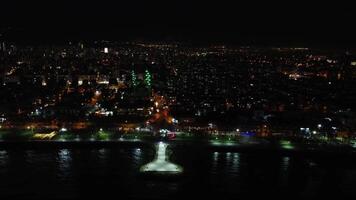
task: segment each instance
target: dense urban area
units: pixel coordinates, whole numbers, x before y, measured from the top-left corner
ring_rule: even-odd
[[[206,139],[219,142],[235,142],[265,139],[279,139],[288,146],[291,140],[321,143],[353,145],[356,131],[356,57],[353,52],[341,50],[323,50],[304,48],[284,48],[213,46],[194,46],[176,43],[111,42],[107,41],[87,42],[69,42],[64,45],[20,45],[3,41],[0,50],[1,97],[0,112],[0,139],[5,140],[43,140],[74,141],[140,139],[154,137],[161,137],[173,140],[186,139]]]

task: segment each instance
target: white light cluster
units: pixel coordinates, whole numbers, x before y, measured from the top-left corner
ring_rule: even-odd
[[[166,151],[168,144],[166,144],[162,142],[160,142],[157,146],[157,151],[155,160],[141,167],[140,171],[143,172],[149,172],[172,173],[177,174],[175,173],[180,173],[184,170],[181,167],[168,161],[168,157],[166,155]]]

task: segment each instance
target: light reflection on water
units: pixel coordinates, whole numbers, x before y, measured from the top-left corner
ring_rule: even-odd
[[[288,180],[288,171],[290,163],[290,158],[286,156],[281,158],[281,163],[280,180],[283,183],[281,184],[285,184]]]
[[[198,194],[205,191],[206,195],[215,194],[238,195],[241,191],[260,190],[265,192],[271,189],[277,190],[286,188],[295,192],[315,191],[334,182],[338,176],[344,177],[342,184],[346,188],[351,188],[355,185],[353,181],[356,177],[356,167],[351,167],[347,170],[339,167],[335,171],[333,167],[318,165],[310,166],[307,160],[290,156],[283,156],[271,154],[251,154],[232,152],[213,152],[196,149],[183,148],[177,147],[172,147],[172,159],[186,169],[183,180],[165,181],[150,179],[146,180],[139,177],[139,167],[152,160],[155,154],[154,150],[147,148],[108,148],[94,149],[90,148],[78,149],[10,150],[0,150],[0,192],[6,191],[6,193],[0,193],[0,198],[7,194],[33,194],[48,197],[61,195],[67,197],[76,197],[84,194],[88,196],[101,195],[103,190],[107,195],[119,193],[133,198],[142,196],[155,198],[160,195],[170,197],[178,193],[184,194],[191,192]],[[311,193],[305,196],[311,196],[316,193]],[[12,190],[9,186],[16,185]]]
[[[6,150],[0,150],[0,170],[3,166],[4,168],[6,164],[8,159],[8,154]]]
[[[288,157],[283,157],[282,160],[282,167],[283,171],[287,171],[289,166],[290,158]]]
[[[107,150],[108,149],[103,148],[98,151],[99,152],[99,156],[104,158],[106,156]]]
[[[233,163],[232,167],[233,166],[232,168],[234,169],[233,172],[238,173],[239,173],[240,163],[240,154],[235,152],[234,154],[233,152],[233,158],[232,165]]]
[[[132,156],[133,162],[138,165],[139,163],[140,165],[141,161],[142,152],[140,148],[135,148],[134,150],[133,148]]]
[[[215,172],[217,169],[219,156],[219,152],[215,152],[213,153],[212,168],[212,172]]]
[[[236,152],[215,152],[213,153],[212,154],[212,173],[217,174],[221,173],[221,171],[225,171],[233,174],[236,175],[239,173],[240,163],[240,154]]]
[[[57,162],[58,164],[59,174],[57,175],[62,178],[66,178],[70,175],[70,171],[72,159],[70,150],[66,149],[60,149],[58,152]]]

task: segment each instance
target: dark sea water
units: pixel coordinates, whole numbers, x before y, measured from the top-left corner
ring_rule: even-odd
[[[144,147],[77,148],[47,148],[43,149],[15,148],[0,150],[0,199],[51,199],[76,198],[145,199],[186,199],[190,197],[207,197],[219,199],[244,199],[248,197],[306,198],[337,196],[356,198],[356,166],[352,160],[314,159],[301,155],[295,156],[291,155],[285,156],[280,154],[259,152],[253,153],[223,152],[202,148],[198,145],[170,145],[170,160],[184,167],[184,175],[173,180],[144,178],[139,175],[139,167],[152,160],[155,154],[154,148]]]

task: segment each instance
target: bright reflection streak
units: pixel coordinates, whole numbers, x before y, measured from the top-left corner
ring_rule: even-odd
[[[135,148],[134,150],[133,148],[132,157],[134,166],[140,165],[141,163],[142,156],[142,152],[140,148]]]
[[[217,162],[219,154],[218,152],[214,152],[213,157],[214,162]]]
[[[237,173],[241,172],[240,171],[240,154],[235,152],[234,154],[233,152],[233,157],[232,164],[231,168],[232,172]]]
[[[134,157],[136,158],[140,158],[142,153],[140,148],[136,148],[134,151]]]
[[[240,158],[240,157],[239,153],[234,153],[233,156],[233,165],[235,166],[239,166]]]
[[[65,165],[68,165],[68,163],[71,159],[70,153],[68,149],[63,149],[58,152],[59,161]]]
[[[282,182],[285,183],[288,181],[288,170],[290,163],[290,158],[288,157],[282,157],[281,164],[281,173],[280,177]]]
[[[64,179],[66,177],[70,174],[69,173],[70,169],[69,171],[71,160],[72,160],[70,152],[68,149],[61,149],[58,153],[58,164],[61,176],[62,174]]]
[[[68,149],[63,149],[61,150],[60,150],[58,154],[60,159],[61,160],[66,161],[70,159],[70,153]]]
[[[6,150],[1,150],[0,153],[0,166],[6,165],[5,164],[8,157],[8,154]]]
[[[218,165],[219,153],[220,152],[214,152],[213,155],[212,170],[214,173],[216,170]]]
[[[283,170],[287,170],[289,165],[290,158],[288,157],[283,157],[282,161],[283,169]]]
[[[177,174],[182,172],[183,171],[182,167],[179,166],[168,161],[168,158],[166,154],[166,151],[168,144],[162,143],[164,142],[159,142],[158,146],[157,144],[157,149],[156,156],[155,160],[141,167],[140,171],[143,172],[153,172],[166,173]]]

